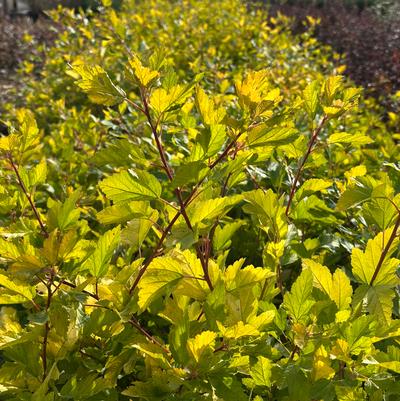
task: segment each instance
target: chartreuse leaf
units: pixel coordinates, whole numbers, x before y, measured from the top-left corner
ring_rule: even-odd
[[[103,180],[99,185],[101,189],[106,195],[110,199],[117,203],[131,200],[135,200],[139,201],[157,199],[161,196],[162,188],[158,180],[151,174],[143,171],[135,173],[136,177],[135,177],[127,171],[122,171],[111,176]]]
[[[77,202],[81,196],[81,192],[78,190],[69,195],[69,196],[64,203],[51,201],[49,199],[49,209],[47,222],[50,229],[59,228],[62,232],[70,228],[76,224],[79,218],[80,214],[80,210],[77,206]]]
[[[380,182],[369,176],[363,177],[357,177],[357,179],[353,179],[351,183],[342,194],[336,206],[338,210],[344,211],[351,207],[353,207],[363,203],[377,197],[379,198],[384,196],[389,195],[390,189],[384,183]]]
[[[106,232],[98,241],[95,249],[91,256],[87,259],[82,268],[84,270],[88,270],[95,278],[100,278],[107,274],[109,264],[116,248],[119,244],[120,240],[120,235],[121,231],[119,226],[115,228]]]
[[[158,217],[158,211],[154,209],[152,213],[147,217],[133,219],[129,221],[126,228],[122,230],[121,235],[121,239],[125,244],[129,244],[136,250],[141,247],[143,242],[146,238],[152,226],[157,223]]]
[[[237,93],[240,107],[253,114],[253,117],[262,116],[270,117],[272,114],[271,109],[278,104],[282,99],[279,88],[271,88],[268,77],[269,73],[268,70],[263,70],[259,71],[250,71],[243,80],[237,79],[235,83]]]
[[[47,164],[45,159],[42,159],[39,164],[36,165],[33,170],[30,179],[30,186],[36,186],[36,185],[44,183],[46,179],[47,175]]]
[[[373,317],[369,316],[361,316],[350,323],[345,327],[344,334],[344,338],[347,342],[349,346],[349,352],[357,355],[364,351],[368,350],[370,348],[374,341],[378,341],[378,339],[374,338],[376,331],[378,323]]]
[[[224,118],[226,114],[225,108],[216,105],[214,99],[210,99],[201,87],[197,87],[196,92],[196,105],[204,124],[208,126],[214,126],[220,124]]]
[[[393,306],[393,302],[395,295],[394,289],[386,285],[379,285],[375,286],[361,285],[355,292],[353,302],[354,306],[361,304],[365,310],[375,317],[377,320],[386,325],[390,324],[392,320]]]
[[[39,144],[40,133],[34,116],[32,112],[26,109],[16,109],[17,124],[18,123],[16,127],[9,125],[8,129],[9,131],[9,135],[4,137],[0,137],[0,151],[7,152],[12,152],[17,150],[22,154],[32,149]]]
[[[319,179],[310,179],[306,181],[305,181],[297,191],[295,197],[297,201],[299,201],[304,198],[309,196],[316,192],[319,192],[326,193],[326,189],[332,186],[332,182],[331,180]]]
[[[330,365],[330,361],[328,353],[322,344],[314,353],[313,361],[312,376],[314,381],[317,381],[321,379],[331,379],[335,375],[335,371]]]
[[[36,122],[35,118],[32,112],[26,109],[18,109],[17,112],[18,129],[19,145],[19,151],[22,153],[30,149],[38,143],[39,139],[39,129]]]
[[[238,339],[244,337],[252,336],[256,336],[260,335],[259,330],[254,326],[250,324],[242,323],[244,322],[240,321],[231,326],[226,329],[221,323],[217,322],[218,327],[223,337],[230,339]]]
[[[143,65],[139,58],[135,55],[129,60],[126,71],[129,79],[135,82],[138,82],[141,86],[146,87],[150,85],[153,81],[159,77],[159,72],[150,69],[150,68],[143,66]]]
[[[162,256],[154,259],[148,267],[146,272],[140,281],[138,286],[139,290],[138,295],[138,305],[143,310],[147,308],[153,300],[173,290],[173,289],[178,283],[184,275],[181,262],[177,259],[170,256]]]
[[[312,296],[313,281],[313,277],[312,272],[308,269],[302,271],[302,272],[292,286],[290,293],[285,294],[283,302],[283,306],[287,311],[290,317],[296,322],[304,322],[308,321],[310,317],[309,313],[315,302]]]
[[[72,64],[72,74],[75,78],[79,78],[77,85],[87,93],[90,100],[96,103],[108,106],[114,105],[123,101],[126,96],[124,91],[113,83],[108,75],[103,68],[97,65],[95,66],[90,66],[83,64]]]
[[[240,291],[246,287],[252,287],[256,284],[263,281],[268,278],[275,276],[275,274],[266,268],[256,268],[251,265],[241,268],[244,262],[244,259],[240,259],[240,260],[231,265],[225,270],[224,277],[226,285],[226,290],[229,292],[233,292]]]
[[[150,208],[147,201],[132,201],[128,203],[121,203],[107,207],[99,212],[98,212],[96,216],[100,223],[105,224],[119,224],[124,223],[136,217],[144,217],[149,215],[153,209]]]
[[[2,304],[7,304],[20,303],[32,300],[36,294],[35,288],[23,282],[20,282],[14,278],[12,279],[5,274],[0,273],[0,286],[4,288],[0,288],[0,299]]]
[[[155,89],[152,93],[150,99],[150,105],[155,112],[156,116],[158,116],[168,111],[175,106],[184,103],[191,94],[191,85],[175,85],[170,88],[166,89],[162,87]]]
[[[344,272],[338,269],[332,275],[327,267],[309,259],[305,259],[303,262],[303,268],[310,269],[313,274],[314,282],[314,286],[324,292],[331,300],[335,302],[339,310],[346,309],[349,307],[352,297],[352,288],[349,279]]]
[[[304,107],[306,110],[311,120],[314,120],[315,117],[318,109],[319,101],[319,97],[320,89],[318,81],[313,81],[304,89],[302,98],[303,98],[304,103]]]
[[[174,294],[187,296],[197,300],[204,300],[209,292],[209,287],[203,279],[204,274],[202,266],[200,261],[194,253],[189,250],[182,251],[174,250],[171,254],[177,261],[181,263],[182,272],[184,275],[174,290]],[[209,270],[212,277],[213,267],[210,263]]]
[[[273,239],[277,239],[285,237],[287,230],[287,223],[285,217],[285,209],[282,204],[282,200],[278,199],[278,196],[270,189],[264,192],[262,189],[259,189],[245,194],[244,199],[248,204],[244,205],[243,208],[244,212],[254,215],[259,222],[263,230],[270,234]]]
[[[387,229],[394,223],[395,219],[398,214],[395,206],[398,202],[398,197],[396,196],[393,200],[389,198],[375,198],[368,202],[363,205],[362,213],[368,225],[372,226],[375,225],[382,231]]]
[[[399,263],[397,259],[390,257],[397,247],[399,242],[397,237],[392,243],[382,262],[380,260],[383,252],[392,234],[393,228],[392,228],[380,233],[375,237],[367,242],[365,252],[358,248],[353,248],[351,257],[352,271],[354,276],[360,283],[370,285],[373,276],[380,262],[380,269],[373,283],[373,286],[385,285],[392,287],[396,286],[398,284],[399,280],[396,273]]]
[[[367,395],[363,389],[361,388],[355,388],[348,386],[347,387],[343,386],[335,386],[335,390],[338,401],[357,401],[366,400]]]
[[[207,355],[214,350],[215,345],[215,341],[217,337],[217,333],[210,331],[205,331],[195,336],[195,338],[190,338],[187,342],[187,348],[190,354],[193,358],[196,363],[200,363],[198,362]]]
[[[250,371],[251,378],[256,386],[262,386],[269,387],[271,386],[272,366],[272,362],[268,359],[260,355],[257,359],[257,364],[253,365]]]
[[[290,143],[294,141],[298,136],[298,132],[295,128],[290,126],[276,127],[271,128],[268,124],[260,124],[251,129],[248,133],[247,138],[248,145],[251,147],[266,146],[274,146],[285,145]]]
[[[219,218],[226,214],[229,210],[242,200],[242,195],[235,195],[233,196],[216,198],[192,203],[187,209],[192,225],[202,224],[206,224],[214,219]]]
[[[366,135],[360,133],[356,133],[354,134],[343,132],[339,132],[341,133],[335,133],[329,136],[328,141],[328,143],[333,144],[350,144],[354,146],[360,146],[368,144],[373,142],[372,138],[371,138]]]
[[[326,79],[323,85],[323,94],[325,102],[328,104],[332,103],[335,97],[338,92],[342,87],[343,80],[343,76],[337,75],[335,76],[331,76]]]

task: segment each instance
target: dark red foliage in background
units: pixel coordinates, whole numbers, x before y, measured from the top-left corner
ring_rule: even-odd
[[[308,15],[321,19],[321,23],[316,30],[316,37],[321,41],[332,46],[334,50],[344,55],[344,61],[347,66],[346,74],[350,76],[356,83],[365,87],[372,95],[385,97],[400,90],[400,15],[384,19],[378,16],[368,9],[361,10],[356,7],[346,7],[341,0],[331,0],[320,6],[311,5],[306,0],[303,4],[300,0],[294,5],[271,5],[270,13],[275,15],[278,11],[289,16],[294,17],[293,30],[299,32],[305,29],[303,22]]]

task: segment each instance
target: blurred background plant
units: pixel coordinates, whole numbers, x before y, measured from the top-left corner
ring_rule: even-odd
[[[263,2],[269,9],[272,16],[280,12],[293,18],[292,27],[294,32],[303,32],[306,28],[304,22],[309,15],[321,21],[315,30],[315,35],[318,40],[331,46],[337,52],[343,56],[342,60],[347,67],[345,73],[358,84],[363,86],[370,95],[380,98],[381,103],[391,111],[396,110],[397,104],[390,96],[400,90],[400,2],[395,0],[268,0]]]

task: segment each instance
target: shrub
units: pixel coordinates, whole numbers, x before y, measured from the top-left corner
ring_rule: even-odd
[[[0,139],[1,163],[0,208],[1,212],[0,253],[1,344],[0,391],[4,400],[256,400],[396,400],[399,392],[398,317],[398,268],[399,187],[397,138],[381,120],[375,104],[336,72],[325,49],[307,32],[299,36],[291,35],[287,18],[273,18],[274,26],[267,25],[263,11],[248,10],[237,1],[147,1],[127,1],[120,14],[108,8],[90,19],[69,12],[55,17],[69,25],[50,51],[40,80],[28,79],[23,93],[24,109],[8,107],[10,135]]]
[[[297,1],[281,4],[273,4],[270,11],[274,13],[278,11],[295,18],[293,28],[295,32],[302,32],[304,28],[304,20],[310,15],[321,20],[315,32],[317,39],[331,46],[334,50],[343,55],[343,61],[347,67],[346,72],[356,83],[365,87],[369,93],[377,97],[382,97],[382,103],[394,111],[397,107],[388,102],[389,96],[400,89],[400,32],[399,28],[400,14],[397,10],[398,4],[393,3],[390,9],[386,3],[386,7],[379,2],[373,7],[366,9],[360,12],[358,8],[350,7],[347,3],[340,0],[334,0],[322,4],[318,7],[313,3],[305,1]]]

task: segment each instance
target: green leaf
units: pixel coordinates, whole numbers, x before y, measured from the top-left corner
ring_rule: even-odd
[[[212,375],[209,379],[211,384],[215,389],[215,393],[219,398],[217,399],[224,400],[247,401],[249,400],[248,396],[244,393],[243,388],[240,381],[233,375],[221,377],[216,375]]]
[[[369,349],[374,341],[379,341],[373,338],[375,336],[378,323],[374,317],[368,316],[361,316],[346,326],[344,332],[344,339],[348,342],[351,352],[356,355],[360,354],[360,353]]]
[[[294,322],[306,322],[310,319],[309,313],[315,302],[311,295],[313,286],[313,276],[310,270],[307,269],[302,271],[302,272],[292,286],[290,293],[286,293],[284,297],[283,306],[287,311],[289,315],[293,318]]]
[[[92,67],[84,64],[72,64],[73,75],[81,79],[76,84],[88,94],[90,100],[96,103],[108,106],[114,105],[123,101],[126,96],[125,92],[119,87],[112,82],[108,75],[103,69],[103,68],[97,65]]]
[[[364,177],[357,177],[357,179],[353,179],[352,183],[346,189],[342,194],[336,206],[337,210],[343,211],[367,201],[368,201],[375,197],[380,197],[384,196],[387,192],[385,185],[369,176]]]
[[[82,270],[88,270],[95,278],[100,278],[106,275],[108,270],[109,264],[113,255],[115,250],[119,244],[121,231],[119,226],[108,231],[98,240],[95,250],[82,266]]]
[[[382,231],[386,230],[393,224],[396,217],[398,213],[395,206],[398,201],[396,198],[392,200],[390,199],[384,199],[376,198],[363,205],[362,213],[368,225],[375,225]]]
[[[225,224],[224,227],[218,226],[215,231],[213,243],[214,248],[217,252],[227,248],[230,246],[232,237],[239,228],[246,224],[244,221],[236,221],[232,223]]]
[[[211,125],[207,136],[207,143],[204,147],[205,157],[212,157],[218,153],[222,148],[227,138],[226,129],[225,125],[220,124],[215,125]]]
[[[141,172],[136,172],[136,178],[127,171],[123,171],[113,175],[103,180],[99,185],[101,189],[106,195],[110,199],[117,203],[129,200],[135,200],[139,201],[156,199],[160,198],[162,190],[161,185],[155,177],[149,173],[143,171]]]
[[[190,183],[194,182],[198,182],[208,173],[209,169],[203,161],[194,161],[186,163],[181,165],[176,169],[175,174],[172,185],[175,187],[182,187]]]
[[[268,359],[260,355],[257,359],[257,363],[251,368],[250,375],[253,380],[255,385],[260,386],[271,387],[272,366],[272,362]]]

